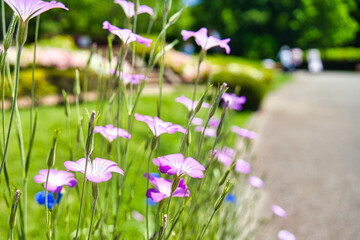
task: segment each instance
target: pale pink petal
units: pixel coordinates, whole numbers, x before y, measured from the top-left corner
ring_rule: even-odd
[[[237,172],[243,173],[245,174],[249,174],[251,170],[250,165],[249,163],[241,159],[240,159],[236,161],[235,170]]]
[[[280,232],[279,230],[278,237],[281,240],[296,240],[296,239],[295,235],[290,232],[286,230],[281,230]]]

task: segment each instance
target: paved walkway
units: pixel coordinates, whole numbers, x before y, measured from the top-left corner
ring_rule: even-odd
[[[277,204],[286,209],[289,215],[286,219],[276,218],[261,231],[258,240],[277,239],[277,232],[281,229],[286,229],[294,233],[298,240],[360,240],[360,74],[343,72],[327,72],[317,75],[302,72],[294,74],[294,80],[269,96],[257,120],[260,120],[259,139],[257,143],[257,156],[256,167],[258,171],[266,174],[266,185],[264,203],[264,214],[271,204]]]

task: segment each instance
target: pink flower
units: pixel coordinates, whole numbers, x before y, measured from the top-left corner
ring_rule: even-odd
[[[231,127],[231,131],[232,131],[238,135],[245,138],[249,139],[253,139],[257,137],[257,134],[255,132],[247,130],[248,129],[244,129],[237,126],[233,126]]]
[[[246,97],[242,96],[241,97],[237,97],[236,94],[232,94],[224,93],[222,97],[223,102],[228,102],[228,107],[231,109],[240,111],[242,109],[242,105],[246,102]]]
[[[127,29],[121,29],[115,26],[111,25],[108,21],[104,21],[103,24],[103,29],[106,29],[113,34],[119,37],[124,44],[128,44],[132,42],[136,41],[141,44],[145,44],[147,46],[145,47],[150,47],[150,45],[152,41],[151,39],[148,39],[141,36],[132,32],[131,30]]]
[[[249,163],[241,159],[240,159],[236,161],[235,170],[237,172],[243,173],[245,174],[249,174],[251,170],[250,165]]]
[[[296,240],[296,237],[290,232],[286,230],[281,230],[280,232],[279,230],[278,237],[281,240]]]
[[[48,182],[47,190],[52,192],[59,193],[61,192],[63,186],[66,185],[72,188],[73,187],[77,185],[77,181],[74,177],[74,174],[65,171],[59,170],[50,169],[49,175]],[[34,181],[37,183],[44,183],[44,187],[45,189],[47,174],[48,170],[47,169],[43,169],[38,172],[41,174],[34,176]]]
[[[196,32],[184,30],[181,31],[182,36],[184,41],[188,40],[190,37],[194,37],[197,44],[205,51],[211,48],[218,46],[225,49],[226,53],[229,54],[230,52],[230,46],[227,44],[230,42],[230,38],[225,39],[221,40],[216,38],[212,36],[208,37],[207,32],[208,34],[208,30],[206,28],[202,28]]]
[[[127,18],[131,18],[132,17],[135,15],[135,6],[133,2],[122,0],[115,0],[114,3],[116,3],[120,5],[123,9]],[[137,10],[137,14],[148,13],[149,15],[153,15],[153,9],[145,5],[139,5]]]
[[[167,133],[172,134],[176,132],[179,132],[186,133],[186,131],[182,126],[174,124],[170,122],[165,122],[160,119],[161,118],[155,117],[153,118],[149,116],[142,115],[135,113],[135,119],[146,123],[154,135],[155,136],[159,136],[164,133]]]
[[[216,135],[216,129],[210,128],[206,128],[204,134],[207,137],[215,137]],[[203,132],[204,128],[205,127],[199,126],[198,125],[195,129],[195,131],[199,132]]]
[[[147,197],[152,199],[152,201],[157,202],[159,202],[165,198],[170,197],[171,193],[172,183],[172,181],[158,177],[153,177],[151,175],[149,180],[155,187],[148,190],[146,194]],[[185,184],[183,179],[180,179],[180,180],[179,184],[177,188],[173,193],[173,197],[187,197],[191,194],[190,193],[186,185]],[[147,177],[147,174],[145,174],[145,177]]]
[[[282,218],[286,218],[287,217],[287,213],[284,209],[277,205],[272,205],[271,208],[272,212],[278,216]]]
[[[110,143],[119,136],[124,138],[129,139],[131,138],[131,134],[124,130],[120,128],[117,128],[112,125],[108,125],[104,126],[95,126],[94,131],[94,133],[99,133],[107,139]]]
[[[250,185],[256,188],[262,188],[264,187],[264,183],[260,178],[255,176],[251,176],[250,178],[249,176],[249,181]]]
[[[195,119],[194,117],[191,123],[192,123],[192,124],[197,126],[202,125],[203,121],[201,118],[200,118],[195,117]]]
[[[87,165],[86,178],[90,181],[96,183],[104,182],[109,180],[113,177],[112,176],[111,172],[120,173],[118,174],[124,175],[123,170],[119,168],[115,162],[108,160],[99,158],[95,158],[92,162],[88,162]],[[80,172],[84,174],[85,170],[86,158],[82,158],[75,162],[73,161],[66,161],[65,160],[64,165],[68,172],[69,171]]]
[[[182,176],[180,175],[186,174],[193,178],[203,178],[204,175],[203,172],[206,169],[199,162],[194,159],[190,157],[185,158],[181,153],[176,153],[178,154],[172,154],[160,157],[153,159],[153,161],[154,165],[159,166],[159,169],[161,173],[166,173],[170,175],[178,174],[176,175],[178,176]]]
[[[232,163],[235,156],[235,152],[234,150],[230,148],[225,147],[221,149],[222,150],[218,149],[216,150],[214,155],[217,159],[218,161],[222,163],[226,166],[230,166]]]
[[[175,101],[181,103],[185,106],[186,106],[189,111],[194,110],[195,110],[196,107],[198,103],[198,101],[194,101],[194,102],[190,99],[182,95],[182,96],[176,98]],[[211,106],[207,103],[203,103],[201,107],[205,108],[209,108]]]
[[[49,2],[38,0],[4,0],[21,19],[24,22],[26,22],[42,13],[54,8],[61,8],[67,10],[69,10],[63,3],[54,1]]]

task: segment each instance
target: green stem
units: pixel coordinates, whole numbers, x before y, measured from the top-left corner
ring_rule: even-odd
[[[209,220],[206,225],[203,229],[200,235],[197,239],[197,240],[201,240],[204,235],[205,234],[208,227],[214,216],[216,212],[216,210],[214,210]]]
[[[86,160],[84,174],[83,184],[82,188],[80,204],[80,208],[78,218],[77,227],[75,236],[75,240],[79,239],[78,238],[78,235],[80,224],[82,208],[84,195],[85,187],[87,178],[86,180],[86,177],[88,161],[90,160],[90,157],[88,153],[86,156]]]
[[[93,221],[95,213],[96,205],[98,198],[95,198],[93,202],[92,211],[90,226],[89,228],[88,239],[89,240],[91,239],[91,236]]]
[[[19,83],[20,63],[20,59],[23,46],[24,45],[19,44],[17,47],[17,56],[15,68],[15,83],[14,94],[10,119],[5,147],[2,162],[0,168],[0,177],[1,175],[4,164],[6,160],[7,152],[9,144],[13,121],[15,110],[17,105],[18,87]]]
[[[39,30],[40,16],[39,14],[36,19],[35,35],[34,46],[33,58],[32,75],[31,96],[31,100],[30,117],[30,133],[29,135],[31,141],[32,135],[33,115],[34,110],[35,92],[35,75],[36,57],[36,51],[38,39]]]
[[[150,174],[150,166],[151,158],[155,149],[155,147],[152,147],[149,155],[147,169],[147,191],[149,190]],[[149,212],[149,208],[148,199],[146,199],[146,228],[147,236],[147,240],[149,240]],[[153,140],[154,142],[155,140],[155,136]]]

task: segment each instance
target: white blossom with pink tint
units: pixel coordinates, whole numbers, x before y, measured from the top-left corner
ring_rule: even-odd
[[[272,205],[271,207],[271,211],[278,216],[282,218],[286,218],[287,217],[287,213],[284,209],[277,205]]]
[[[278,237],[281,240],[296,240],[296,238],[294,234],[286,230],[281,230],[280,232],[279,230]]]
[[[250,176],[248,180],[249,180],[250,185],[256,188],[263,188],[264,186],[264,182],[259,177],[255,176]]]
[[[118,4],[123,8],[125,15],[129,18],[133,17],[135,14],[135,6],[133,2],[122,0],[116,0],[113,2]],[[137,10],[136,14],[148,13],[149,15],[153,15],[153,9],[148,6],[144,5],[139,5]]]

